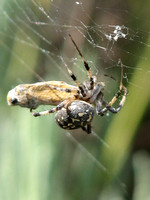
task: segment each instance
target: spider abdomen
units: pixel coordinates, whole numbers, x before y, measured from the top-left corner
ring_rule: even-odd
[[[72,102],[65,108],[63,108],[56,113],[55,118],[58,125],[64,129],[68,129],[68,130],[80,128],[80,127],[83,128],[90,124],[93,119],[94,115],[94,109],[92,105],[84,101],[81,101],[77,100]]]

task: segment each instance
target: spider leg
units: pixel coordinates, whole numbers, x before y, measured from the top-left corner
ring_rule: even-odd
[[[66,100],[65,100],[56,106],[56,107],[49,110],[38,112],[36,113],[32,111],[32,107],[30,110],[31,114],[35,117],[46,115],[56,112],[59,110],[61,110],[64,106],[68,104],[68,102],[74,101],[77,97],[78,96],[73,96],[75,97],[70,98]]]
[[[127,93],[127,89],[123,84],[123,65],[121,61],[121,79],[119,89],[115,96],[112,99],[108,104],[106,101],[102,100],[102,98],[99,100],[101,103],[102,104],[105,106],[103,109],[99,109],[99,110],[98,114],[102,116],[103,116],[106,111],[108,110],[113,113],[116,113],[120,111],[120,110],[123,106],[126,100],[127,95],[128,91]],[[122,91],[124,91],[124,93],[122,98],[117,108],[112,107],[112,106],[117,100],[120,96]],[[111,78],[117,82],[119,83],[119,81],[118,81],[113,77],[108,75],[104,75],[107,76]]]
[[[110,105],[106,102],[105,101],[103,102],[105,106],[107,109],[108,110],[113,113],[116,113],[120,111],[124,104],[126,100],[127,94],[127,92],[125,95],[125,92],[117,108],[115,108],[111,106],[108,106]],[[102,111],[103,113],[103,110]]]
[[[77,80],[77,78],[69,68],[65,62],[64,61],[62,57],[61,58],[61,59],[68,72],[70,76],[76,84],[78,87],[83,97],[87,96],[86,95],[82,86],[81,86]]]
[[[118,113],[120,111],[124,104],[126,100],[127,94],[127,89],[126,91],[125,89],[124,94],[117,108],[115,108],[112,106],[115,101],[113,99],[117,100],[117,98],[121,95],[115,96],[112,100],[114,101],[110,101],[108,104],[107,102],[103,100],[102,103],[105,107],[102,109],[101,108],[97,114],[103,116],[107,110],[108,110],[113,113]]]
[[[87,132],[87,134],[90,134],[92,132],[91,127],[92,129],[91,124],[88,124],[87,127],[81,127],[83,131]]]
[[[121,79],[119,89],[117,93],[116,94],[108,104],[108,107],[111,107],[116,101],[120,96],[122,91],[124,91],[124,96],[123,94],[122,100],[121,100],[119,105],[118,108],[120,107],[120,109],[118,110],[120,110],[122,106],[123,106],[127,96],[127,89],[123,84],[123,65],[121,61],[120,60],[121,64]],[[115,78],[111,76],[111,78],[117,82],[118,82]]]
[[[86,70],[88,74],[90,81],[90,89],[93,89],[94,85],[94,80],[93,79],[91,70],[88,64],[82,54],[77,45],[70,34],[69,35],[69,36],[76,49],[81,57],[84,64]]]
[[[37,113],[32,111],[32,109],[30,109],[31,114],[35,117],[46,115],[48,115],[48,114],[56,112],[56,108],[56,107],[49,110],[38,112]]]

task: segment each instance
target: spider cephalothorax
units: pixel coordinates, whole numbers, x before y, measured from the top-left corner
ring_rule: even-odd
[[[88,75],[89,81],[85,81],[83,84],[79,84],[76,77],[68,67],[64,62],[64,64],[70,76],[76,84],[76,86],[70,85],[62,81],[52,81],[42,82],[31,84],[23,84],[17,86],[8,93],[7,98],[8,105],[18,105],[24,107],[30,108],[30,110],[35,117],[52,113],[56,112],[55,118],[58,125],[64,129],[74,129],[81,128],[88,133],[91,133],[91,123],[93,119],[94,115],[94,105],[97,114],[102,116],[108,111],[115,113],[119,112],[125,102],[127,95],[127,88],[123,84],[123,65],[121,62],[121,82],[117,81],[114,77],[106,75],[114,80],[119,83],[119,90],[110,102],[105,101],[103,92],[105,84],[102,82],[97,82],[97,77],[93,76],[89,66],[70,34],[69,36],[75,47],[82,59],[86,70]],[[43,111],[38,113],[34,113],[32,109],[36,109],[40,105],[54,105],[57,106],[49,110]],[[122,93],[123,91],[123,95],[117,108],[114,108],[113,105],[115,103]]]

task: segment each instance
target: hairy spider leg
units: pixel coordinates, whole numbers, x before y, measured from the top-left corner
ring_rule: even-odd
[[[127,89],[123,84],[123,65],[121,61],[120,60],[121,66],[121,80],[120,82],[112,76],[110,76],[106,74],[103,75],[106,76],[112,79],[118,83],[120,84],[119,89],[118,91],[109,103],[107,103],[107,102],[103,100],[102,103],[102,104],[106,107],[98,111],[98,114],[102,116],[103,116],[106,111],[108,110],[113,113],[116,113],[120,111],[120,110],[123,106],[126,100],[127,95],[128,93]],[[124,91],[124,93],[122,98],[117,108],[112,107],[112,106],[117,100],[120,96],[122,91]]]
[[[90,81],[90,89],[92,90],[94,86],[94,80],[93,79],[91,70],[83,55],[82,54],[77,45],[70,34],[69,35],[69,36],[76,49],[81,57],[84,64],[86,70],[88,74]]]
[[[87,96],[86,95],[83,88],[79,83],[77,80],[77,78],[69,68],[65,62],[64,61],[62,57],[60,57],[69,74],[70,76],[76,84],[78,87],[83,97]]]
[[[38,112],[36,113],[32,111],[32,107],[30,110],[30,111],[34,117],[36,117],[50,114],[51,113],[58,112],[56,111],[60,110],[66,105],[70,102],[74,101],[74,100],[78,99],[77,96],[73,96],[75,97],[67,98],[69,99],[65,100],[59,104],[55,107],[49,110]]]
[[[81,127],[83,131],[87,132],[87,134],[90,134],[92,132],[92,128],[91,124],[88,124],[87,127]]]

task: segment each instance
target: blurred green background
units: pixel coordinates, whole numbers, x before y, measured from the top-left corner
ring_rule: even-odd
[[[150,9],[150,1],[125,1],[121,0],[91,1],[68,1],[62,0],[50,1],[30,0],[26,1],[12,0],[1,0],[0,11],[0,124],[0,199],[5,200],[43,200],[47,199],[64,200],[82,199],[117,200],[127,199],[140,200],[150,200],[149,186],[150,182],[150,102]],[[79,129],[68,133],[57,126],[53,115],[37,118],[32,117],[28,109],[17,107],[8,107],[6,99],[7,94],[10,89],[21,83],[31,83],[46,80],[62,80],[74,85],[60,59],[61,55],[65,61],[81,82],[87,78],[82,62],[68,37],[68,32],[72,35],[92,69],[93,73],[97,74],[100,81],[105,81],[106,87],[105,99],[110,100],[117,90],[119,86],[108,78],[104,78],[103,73],[111,74],[120,80],[120,67],[117,61],[121,58],[124,65],[124,83],[127,87],[129,92],[125,106],[117,115],[110,114],[103,117],[96,116],[93,122],[93,130],[97,135],[87,135]],[[115,25],[120,25],[122,31],[126,36],[115,41]],[[37,110],[46,110],[50,106],[42,106]]]

